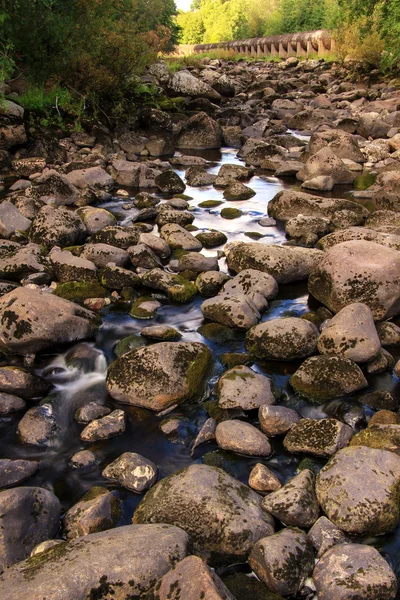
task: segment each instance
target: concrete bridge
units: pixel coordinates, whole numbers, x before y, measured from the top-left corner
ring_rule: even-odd
[[[174,54],[180,56],[185,56],[203,53],[219,49],[232,51],[240,55],[254,57],[277,57],[284,59],[291,56],[304,57],[318,56],[320,58],[335,52],[335,42],[330,33],[326,30],[316,30],[318,31],[305,32],[266,37],[209,44],[187,45],[181,45],[177,47]]]

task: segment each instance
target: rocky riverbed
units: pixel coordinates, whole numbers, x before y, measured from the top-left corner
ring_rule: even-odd
[[[85,600],[89,599],[228,600],[396,600],[400,559],[400,419],[398,411],[400,381],[400,93],[393,82],[381,80],[375,71],[363,77],[346,67],[292,58],[283,63],[203,61],[201,65],[170,74],[164,62],[152,67],[144,79],[166,90],[162,107],[141,109],[124,125],[112,130],[100,125],[72,135],[49,132],[32,135],[15,89],[6,87],[7,100],[0,105],[0,162],[3,180],[0,213],[0,597],[5,600]]]

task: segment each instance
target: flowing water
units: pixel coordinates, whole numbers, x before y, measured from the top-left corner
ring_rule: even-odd
[[[40,469],[26,484],[44,487],[55,492],[60,499],[65,510],[75,503],[94,485],[114,487],[101,477],[101,469],[125,451],[139,452],[159,465],[160,479],[196,461],[224,467],[231,474],[246,483],[251,469],[258,462],[265,462],[284,483],[295,474],[300,458],[285,452],[281,439],[272,439],[273,455],[266,459],[240,456],[220,450],[213,441],[196,448],[192,457],[190,446],[199,429],[208,416],[202,403],[180,407],[168,416],[158,416],[144,409],[120,406],[127,414],[127,432],[112,439],[88,445],[79,439],[82,428],[74,419],[76,409],[90,401],[103,402],[112,408],[118,407],[107,394],[105,380],[107,367],[115,358],[113,350],[117,342],[126,336],[140,333],[142,328],[151,324],[168,324],[181,331],[183,341],[202,341],[213,351],[215,366],[209,381],[208,396],[214,400],[213,387],[223,369],[218,357],[224,352],[244,352],[244,333],[235,331],[229,340],[206,340],[198,330],[203,323],[200,307],[203,298],[197,297],[190,304],[180,305],[164,304],[151,321],[135,319],[129,316],[129,306],[124,303],[112,305],[102,311],[102,324],[94,343],[86,344],[90,359],[72,364],[65,361],[66,350],[38,357],[36,372],[53,383],[52,393],[42,402],[44,410],[52,412],[59,427],[59,433],[53,445],[45,449],[23,444],[19,441],[16,430],[21,413],[0,418],[0,458],[23,458],[40,460]],[[253,198],[244,202],[225,202],[214,210],[197,207],[204,200],[222,200],[222,192],[211,187],[187,188],[186,193],[193,198],[190,202],[195,211],[195,224],[200,229],[216,229],[225,233],[229,240],[251,241],[255,234],[259,234],[261,243],[274,244],[285,241],[284,230],[278,226],[263,228],[257,223],[260,218],[267,215],[267,204],[282,188],[298,186],[295,179],[282,181],[259,171],[249,184],[257,193]],[[317,407],[296,398],[288,384],[289,377],[301,363],[256,362],[252,368],[272,377],[277,387],[282,390],[282,404],[296,409],[304,416],[318,418],[329,415],[339,417],[353,409],[355,419],[361,426],[365,426],[357,396],[333,401]],[[280,286],[278,298],[271,303],[262,320],[291,315],[299,316],[317,306],[314,300],[309,298],[305,281],[294,284]],[[400,527],[391,534],[366,541],[380,548],[398,575],[400,571]],[[130,523],[134,509],[143,497],[118,487],[114,492],[123,502],[123,513],[120,524]],[[130,200],[116,197],[102,206],[115,214],[121,225],[127,225],[138,212],[135,208],[126,210],[122,207]],[[95,453],[99,466],[88,470],[74,469],[68,464],[72,455],[86,447]],[[221,152],[196,153],[214,162],[210,172],[217,172],[222,164],[242,164],[233,149],[225,149]],[[400,395],[400,382],[388,374],[370,377],[371,389],[386,389]],[[162,421],[177,418],[180,422],[174,437],[168,437],[160,428]],[[228,220],[219,216],[222,207],[238,207],[244,212],[240,218]],[[249,413],[248,420],[255,423],[257,414]],[[215,255],[217,250],[203,250],[204,255]],[[220,269],[226,271],[225,259],[220,259]],[[342,189],[342,195],[348,196],[350,188]],[[316,466],[323,466],[323,461],[313,461]],[[128,190],[133,197],[138,190]],[[184,171],[177,169],[178,174],[184,177]]]

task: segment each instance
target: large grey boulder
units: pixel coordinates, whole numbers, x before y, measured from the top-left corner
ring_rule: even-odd
[[[322,403],[328,400],[349,394],[367,387],[368,383],[363,373],[356,363],[349,359],[338,356],[315,356],[307,359],[292,376],[290,379],[290,383],[293,388],[299,395],[315,402]]]
[[[370,448],[363,446],[351,446],[338,451],[321,470],[317,476],[316,487],[317,498],[324,512],[335,525],[347,533],[357,535],[382,535],[394,529],[397,525],[400,512],[399,506],[400,494],[400,458],[397,454],[384,450]]]
[[[372,311],[375,320],[384,320],[394,316],[400,311],[400,252],[369,241],[350,241],[336,245],[326,252],[322,258],[311,272],[308,286],[311,294],[331,310],[336,313],[349,304],[360,302],[366,304]]]
[[[283,443],[286,450],[291,453],[301,453],[324,457],[333,455],[340,449],[347,446],[354,433],[353,429],[348,425],[332,418],[317,419],[303,418],[290,429],[285,438]]]
[[[69,343],[91,337],[97,329],[97,323],[95,315],[90,311],[79,306],[74,303],[51,294],[34,289],[20,287],[6,294],[0,298],[0,346],[9,351],[25,354],[38,351],[58,344]]]
[[[356,177],[356,174],[348,169],[344,162],[327,146],[317,152],[308,159],[303,169],[298,172],[296,176],[299,180],[304,182],[320,176],[331,176],[335,184],[349,184],[353,182]]]
[[[70,171],[66,176],[67,180],[74,186],[79,189],[86,189],[88,188],[96,190],[97,189],[104,190],[108,192],[112,190],[114,183],[112,178],[101,166],[96,166],[88,168]]]
[[[38,244],[51,248],[55,246],[65,247],[74,245],[80,242],[86,237],[87,233],[86,227],[77,213],[73,212],[62,206],[57,207],[51,206],[43,206],[33,221],[29,233],[30,240]]]
[[[313,570],[314,564],[314,554],[312,545],[305,533],[300,530],[292,528],[286,528],[277,533],[259,540],[254,546],[249,557],[249,564],[258,577],[267,585],[268,589],[285,596],[294,595],[303,587],[306,580]]]
[[[183,70],[175,73],[165,80],[166,79],[161,80],[163,86],[170,92],[178,96],[186,96],[198,98],[205,98],[219,102],[221,98],[220,94],[209,85],[203,81],[200,80],[193,75],[189,71]]]
[[[354,600],[358,598],[365,600],[394,600],[397,592],[397,580],[395,574],[387,562],[375,548],[366,545],[344,543],[335,546],[326,552],[316,565],[313,573],[313,577],[319,600]]]
[[[218,424],[215,433],[216,441],[219,447],[225,450],[251,456],[270,456],[272,449],[267,437],[258,429],[249,423],[234,419],[236,420],[227,420]]]
[[[400,250],[400,235],[376,231],[365,227],[357,226],[359,227],[352,227],[335,231],[321,238],[317,243],[318,248],[325,251],[338,244],[354,240],[361,240],[370,241],[396,250]]]
[[[0,236],[3,238],[8,238],[17,231],[21,231],[26,232],[30,227],[31,223],[30,219],[26,218],[11,202],[4,200],[0,205]]]
[[[129,262],[129,255],[126,250],[107,244],[99,243],[91,244],[85,244],[84,248],[81,254],[81,257],[95,264],[99,268],[105,268],[109,263],[113,263],[118,266],[125,267]]]
[[[50,600],[86,600],[91,597],[110,597],[117,598],[138,597],[152,588],[156,582],[187,554],[189,542],[187,534],[176,526],[164,525],[130,525],[90,535],[58,545],[17,565],[9,570],[0,577],[0,596],[12,600],[36,600],[41,597]]]
[[[28,557],[32,549],[39,543],[55,536],[59,527],[59,521],[61,513],[61,504],[54,494],[40,487],[19,487],[0,492],[0,511],[1,517],[0,540],[0,572],[14,564]],[[7,597],[5,590],[3,598]]]
[[[27,189],[26,194],[29,197],[40,200],[46,204],[51,205],[63,206],[75,204],[79,198],[79,190],[71,183],[67,177],[54,170],[49,170],[35,180],[35,185]]]
[[[179,148],[202,149],[217,149],[221,147],[223,139],[222,134],[222,130],[219,124],[210,117],[205,112],[200,112],[191,117],[184,125],[177,141],[177,145]]]
[[[194,398],[201,393],[203,383],[211,363],[211,353],[203,343],[179,342],[162,342],[157,344],[131,351],[117,359],[109,368],[107,379],[107,387],[113,399],[121,403],[144,407],[156,411],[161,411]]]
[[[64,530],[66,538],[69,540],[110,529],[116,526],[121,515],[121,501],[110,491],[103,487],[93,487],[73,506],[67,511],[64,517]]]
[[[355,225],[362,225],[365,220],[369,215],[369,211],[364,207],[350,200],[334,198],[324,198],[295,190],[283,190],[276,195],[268,204],[268,212],[270,216],[280,220],[287,221],[300,215],[312,217],[317,217],[328,218],[335,227],[340,228],[349,227]]]
[[[339,355],[359,363],[369,362],[378,354],[381,348],[381,343],[374,322],[373,316],[371,310],[367,305],[360,303],[354,303],[345,307],[340,311],[331,319],[325,323],[321,334],[318,340],[318,349],[321,354],[332,355]]]
[[[203,554],[214,553],[218,555],[226,555],[242,559],[246,557],[254,543],[261,538],[274,532],[272,518],[261,510],[261,497],[221,469],[204,465],[195,464],[162,480],[149,490],[137,509],[133,518],[133,523],[168,523],[177,525],[188,533],[194,545],[195,551]]]
[[[259,358],[270,360],[293,360],[309,356],[316,351],[317,343],[319,332],[315,325],[303,319],[295,317],[286,317],[288,318],[273,319],[262,323],[251,328],[246,337],[246,349]]]
[[[0,257],[0,276],[7,277],[7,279],[19,280],[33,273],[50,272],[50,264],[41,246],[33,243],[29,243],[24,246],[18,247],[12,250],[4,256]]]
[[[319,250],[312,249],[257,243],[234,242],[225,246],[228,268],[238,273],[246,269],[253,269],[268,273],[279,283],[288,283],[300,280],[307,279],[313,269],[317,266],[323,255]]]
[[[256,305],[249,296],[243,294],[235,296],[223,295],[219,295],[204,301],[200,307],[204,317],[212,321],[228,327],[243,329],[248,329],[254,326],[259,320],[261,316],[259,311]]]
[[[322,149],[327,147],[338,157],[343,160],[344,159],[350,160],[359,163],[364,163],[366,160],[358,145],[357,140],[353,135],[339,129],[329,129],[327,130],[313,133],[309,142],[309,152],[312,156]]]
[[[265,300],[270,300],[276,297],[278,293],[278,285],[275,279],[270,274],[253,269],[245,269],[233,278],[226,282],[220,291],[220,295],[231,296],[245,295],[250,297],[254,303],[259,306],[260,311],[265,305]]]

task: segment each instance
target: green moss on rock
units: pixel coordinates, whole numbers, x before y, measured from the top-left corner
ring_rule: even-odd
[[[84,282],[72,281],[61,284],[59,284],[53,293],[57,296],[77,303],[82,303],[89,298],[105,298],[109,292],[97,282]]]

